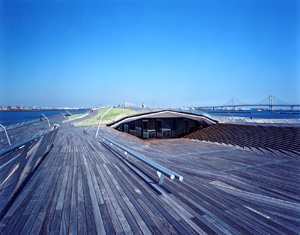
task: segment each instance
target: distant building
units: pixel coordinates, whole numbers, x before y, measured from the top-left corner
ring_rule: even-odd
[[[20,110],[20,107],[18,106],[11,106],[13,107],[9,107],[8,110]]]

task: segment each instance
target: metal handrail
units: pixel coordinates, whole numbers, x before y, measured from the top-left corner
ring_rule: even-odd
[[[61,112],[60,112],[64,118],[65,121],[66,119],[65,114],[64,114]]]
[[[17,127],[21,127],[32,123],[34,122],[38,122],[41,120],[39,119],[31,119],[33,120],[29,120],[21,122],[11,124],[5,128],[8,130],[9,130],[13,129]],[[50,119],[59,115],[61,114],[56,114],[58,115],[54,115],[49,117]],[[4,129],[4,128],[1,129],[0,127],[0,132],[5,130]],[[49,122],[48,123],[49,125]]]
[[[97,114],[96,114],[93,120],[93,130],[95,126],[95,121],[97,117]],[[105,107],[99,107],[98,110],[105,108],[109,108],[109,106]],[[94,109],[97,110],[97,109],[98,108]]]
[[[114,107],[112,106],[111,105],[110,109],[107,110],[101,117],[99,121],[99,123],[95,137],[96,138],[97,138],[100,127],[102,120],[102,118]]]
[[[59,125],[55,124],[54,125],[51,129],[51,130],[48,131],[44,133],[37,136],[35,136],[31,138],[20,143],[14,145],[10,147],[0,151],[0,158],[3,155],[15,150],[15,149],[19,148],[24,145],[35,140],[52,132],[59,128]]]
[[[164,175],[169,177],[171,179],[177,178],[180,182],[181,181],[183,180],[183,176],[180,175],[158,164],[136,153],[130,149],[121,145],[122,144],[116,143],[116,142],[105,137],[102,137],[103,141],[106,140],[112,144],[110,145],[115,145],[121,149],[125,151],[125,157],[126,161],[128,158],[128,153],[156,170],[159,177],[158,185],[162,185],[163,181]]]
[[[50,129],[51,125],[49,120],[42,112],[41,114],[47,119],[49,127]]]
[[[7,132],[6,127],[1,124],[0,125],[4,130],[9,144],[11,147],[11,143]]]

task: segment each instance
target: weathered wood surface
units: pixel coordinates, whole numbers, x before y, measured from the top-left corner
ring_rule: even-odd
[[[198,139],[198,140],[215,142],[228,144],[236,146],[245,147],[255,148],[262,152],[269,151],[274,154],[281,155],[285,154],[299,158],[300,154],[300,125],[277,125],[279,126],[271,125],[259,125],[223,124],[216,124],[203,129],[197,131],[186,136],[184,138],[193,139]]]
[[[28,124],[20,127],[16,127],[12,129],[7,130],[8,135],[10,139],[11,144],[14,145],[24,141],[33,137],[34,136],[46,131],[50,128],[49,127],[47,120],[43,118],[43,121],[39,121]],[[0,150],[10,147],[8,142],[4,131],[0,131]],[[64,120],[64,118],[61,114],[57,116],[49,117],[50,123],[52,126],[55,122],[57,124]]]
[[[130,156],[129,161],[123,160],[124,153],[102,141],[93,137],[97,129],[74,128],[69,123],[62,125],[55,139],[54,147],[15,201],[0,223],[0,234],[114,234],[206,234],[276,234],[300,234],[300,192],[299,188],[300,165],[298,160],[269,154],[260,154],[227,146],[181,139],[173,140],[154,141],[144,145],[125,138],[118,138],[111,132],[100,132],[100,136],[104,135],[144,155],[148,158],[183,175],[183,182],[165,179],[162,188],[156,184],[158,177],[154,170]]]
[[[47,155],[51,148],[57,132],[57,128],[51,132],[39,138],[32,142],[29,142],[19,148],[7,153],[0,156],[0,220],[1,220],[16,198],[30,179],[34,173],[38,168]]]

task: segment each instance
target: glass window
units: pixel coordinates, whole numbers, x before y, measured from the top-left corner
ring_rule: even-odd
[[[120,131],[125,131],[123,132],[129,133],[143,139],[167,138],[179,138],[183,136],[198,130],[207,126],[201,124],[201,123],[197,121],[191,119],[185,118],[161,118],[157,119],[153,118],[148,119],[142,119],[129,122],[119,125],[116,129]]]
[[[185,135],[189,133],[190,125],[190,121],[188,119],[184,119],[184,135]]]
[[[122,131],[123,131],[123,124],[120,124],[117,128],[117,130]]]
[[[156,128],[157,134],[157,138],[162,138],[162,120],[161,119],[157,119],[156,122]]]
[[[171,119],[167,118],[163,118],[165,119],[162,119],[162,138],[170,138],[171,136]]]
[[[172,121],[172,137],[174,138],[178,138],[182,137],[184,132],[183,131],[183,119],[181,118],[173,118]]]
[[[124,132],[128,133],[129,132],[129,128],[128,123],[125,123],[124,126]]]
[[[148,132],[147,134],[149,139],[152,139],[157,138],[156,131],[156,119],[155,119],[151,118],[153,119],[148,119]]]
[[[137,137],[142,138],[142,120],[136,120],[135,123],[135,129],[136,133],[135,133]]]
[[[149,138],[148,133],[148,119],[143,119],[142,122],[143,135],[142,138],[144,139],[148,139]]]
[[[136,135],[135,125],[135,121],[131,121],[130,123],[129,121],[129,133],[133,135]]]
[[[157,119],[156,124],[157,122],[157,138],[170,138],[171,136],[171,119],[167,118],[163,118],[161,119]]]

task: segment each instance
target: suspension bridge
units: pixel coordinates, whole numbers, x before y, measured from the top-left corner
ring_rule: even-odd
[[[233,97],[229,104],[209,106],[194,107],[195,110],[206,110],[225,109],[231,109],[235,110],[239,108],[246,107],[250,107],[263,108],[268,107],[270,111],[274,111],[274,107],[279,107],[288,108],[292,111],[296,110],[295,109],[295,108],[300,107],[300,104],[289,104],[285,102],[278,99],[272,95],[269,96],[263,100],[257,103],[249,103],[247,104],[240,102],[237,103],[237,98]],[[268,101],[265,100],[267,99]],[[276,101],[278,102],[273,102]]]

